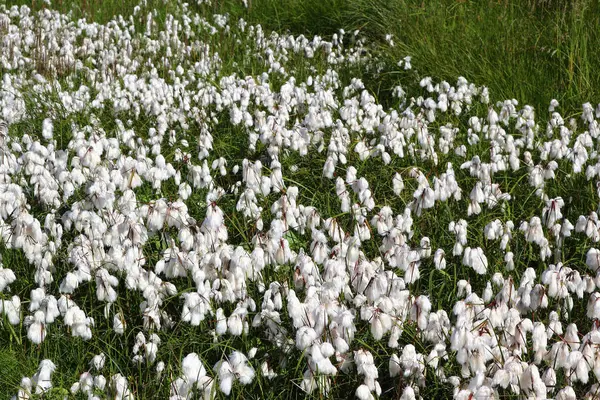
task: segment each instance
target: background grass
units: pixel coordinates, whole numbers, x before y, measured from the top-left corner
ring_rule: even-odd
[[[556,98],[569,108],[578,109],[585,101],[599,102],[600,74],[594,73],[600,66],[600,60],[595,49],[600,48],[600,2],[592,0],[559,1],[551,0],[479,0],[356,0],[352,1],[328,0],[315,1],[311,0],[253,0],[247,11],[234,6],[239,2],[226,0],[218,3],[217,11],[234,13],[274,30],[314,35],[329,35],[342,28],[348,31],[359,29],[373,42],[381,46],[380,56],[385,63],[394,64],[407,55],[413,56],[413,64],[422,74],[454,82],[459,75],[476,84],[489,86],[494,99],[516,98],[522,104],[529,104],[544,113],[551,99]],[[377,77],[384,82],[382,89],[391,89],[393,78]],[[386,34],[392,34],[396,46],[390,47],[384,40]]]
[[[343,29],[347,31],[359,30],[380,48],[379,55],[383,64],[394,65],[407,55],[413,56],[413,64],[421,75],[454,82],[460,75],[477,85],[489,86],[494,100],[515,98],[522,104],[532,105],[536,110],[545,113],[551,99],[557,98],[566,109],[578,110],[584,102],[600,102],[600,63],[597,51],[600,47],[600,2],[593,0],[522,0],[518,1],[502,0],[352,0],[249,0],[247,9],[240,0],[216,0],[208,4],[196,5],[193,1],[190,6],[206,16],[214,13],[229,14],[233,18],[241,17],[254,24],[260,24],[268,30],[297,34],[329,36]],[[103,23],[120,14],[127,18],[133,13],[138,0],[54,0],[51,7],[64,13],[71,12],[74,18],[83,18]],[[372,77],[378,81],[376,88],[382,98],[387,95],[396,82],[394,77],[385,74]],[[173,0],[149,0],[148,4],[158,11],[159,17],[175,7]],[[41,1],[16,0],[6,2],[7,5],[28,5],[35,9],[47,6]],[[390,47],[384,39],[387,34],[392,34],[396,46]]]
[[[556,98],[561,102],[563,115],[576,115],[583,102],[600,102],[600,58],[596,54],[600,46],[600,8],[598,1],[578,0],[570,2],[539,0],[522,1],[378,0],[248,0],[248,9],[238,0],[226,0],[191,6],[201,14],[228,13],[233,18],[242,17],[253,23],[260,23],[268,30],[298,34],[329,36],[341,29],[348,31],[360,30],[375,47],[382,66],[393,66],[406,55],[412,56],[417,76],[375,71],[347,71],[351,74],[359,73],[370,91],[385,105],[392,102],[391,89],[399,83],[414,85],[422,75],[455,82],[460,75],[479,85],[489,86],[493,100],[514,98],[544,114],[551,99]],[[141,398],[166,395],[169,390],[167,382],[179,373],[177,369],[182,357],[190,351],[196,351],[210,367],[233,348],[247,352],[253,345],[260,347],[261,337],[239,339],[231,338],[214,343],[207,332],[215,321],[208,321],[197,329],[180,323],[170,334],[174,340],[164,335],[158,358],[168,361],[163,380],[154,380],[154,373],[143,366],[138,370],[130,362],[133,336],[141,327],[141,320],[130,322],[126,336],[106,335],[85,343],[70,338],[66,328],[59,322],[50,326],[48,335],[53,338],[36,347],[27,341],[25,327],[15,327],[14,333],[4,329],[0,335],[0,398],[7,398],[14,394],[21,376],[32,376],[42,358],[50,358],[61,365],[53,379],[54,389],[46,398],[60,398],[88,367],[86,362],[101,351],[107,353],[107,370],[130,378],[132,391]],[[127,18],[133,14],[137,0],[54,0],[51,8],[103,24],[119,14]],[[446,308],[455,301],[456,281],[462,267],[455,263],[443,274],[425,266],[414,290],[430,295],[435,308]],[[298,364],[283,366],[283,374],[274,381],[257,380],[253,398],[303,398],[304,394],[288,378],[300,376],[304,368],[302,353],[297,351],[287,357]],[[528,195],[529,187],[517,185],[508,175],[506,187],[514,187],[513,196],[530,200],[505,210],[487,211],[469,223],[469,229],[479,232],[492,216],[517,221],[527,216],[530,209],[540,209],[539,198]],[[431,236],[433,248],[451,248],[454,239],[437,220],[451,220],[458,206],[452,205],[436,213],[425,213],[415,226],[417,239],[423,234]],[[383,172],[373,167],[379,160],[368,160],[362,164],[352,160],[359,173],[374,185],[375,199],[384,200],[395,210],[404,208],[403,199],[388,200],[389,188],[384,185],[403,164],[392,164]],[[570,221],[595,206],[594,199],[576,196],[589,183],[577,180],[564,180],[549,188],[551,194],[576,197],[581,204],[569,211]],[[244,157],[245,145],[232,139],[240,136],[225,124],[218,128],[215,140],[215,154],[228,154],[232,165]],[[301,200],[305,204],[315,204],[330,215],[336,215],[337,199],[329,204],[329,183],[313,178],[310,185],[313,197]],[[299,165],[298,173],[285,177],[301,181],[321,175],[323,155],[308,159],[294,159],[293,155],[283,163]],[[518,271],[538,262],[529,245],[521,237],[514,242]],[[82,285],[82,309],[101,315],[92,285]],[[230,233],[235,242],[243,243],[252,232],[244,231],[243,220],[232,213]],[[331,397],[350,398],[358,383],[341,377]],[[441,398],[452,394],[447,386],[434,382],[421,394],[427,398]],[[19,252],[3,250],[4,262],[26,270],[27,263]],[[401,392],[401,383],[382,376],[380,380],[386,396],[391,398]],[[140,297],[122,290],[116,307],[137,307]],[[23,298],[27,298],[34,283],[20,277],[12,289]],[[387,360],[389,348],[372,341],[359,344]],[[163,16],[177,7],[174,1],[148,1]],[[8,5],[29,5],[36,9],[46,7],[42,2],[21,0],[4,3]],[[259,353],[258,359],[281,363],[280,355]],[[253,65],[239,63],[226,68],[247,68],[240,73],[254,74]],[[31,114],[32,123],[22,125],[40,127],[44,115]],[[414,341],[414,329],[408,327],[402,339],[406,342]],[[578,251],[591,246],[586,240],[573,244]],[[200,207],[189,212],[200,219],[205,211]],[[390,46],[384,39],[387,33],[392,33],[395,46]],[[368,329],[357,333],[357,340],[369,336]],[[157,238],[147,245],[163,246],[163,239]],[[109,329],[102,318],[98,318],[99,329]],[[298,246],[309,243],[308,237],[299,237]],[[240,398],[248,398],[248,392],[233,391]],[[169,301],[176,307],[180,293]],[[406,193],[411,193],[412,182],[408,179]],[[419,351],[425,351],[422,343],[414,343]],[[583,259],[577,259],[576,264],[583,270]],[[472,185],[462,180],[461,187]],[[264,200],[269,204],[274,198]]]

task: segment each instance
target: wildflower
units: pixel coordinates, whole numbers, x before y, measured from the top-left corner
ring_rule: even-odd
[[[32,378],[31,381],[32,386],[35,387],[35,394],[41,394],[49,390],[52,386],[51,377],[52,373],[56,370],[56,366],[50,359],[45,359],[41,361],[37,371]]]
[[[111,377],[109,385],[113,391],[116,400],[133,400],[133,395],[129,389],[127,379],[118,373]]]
[[[46,335],[45,316],[43,311],[37,310],[33,317],[29,316],[25,318],[25,324],[29,326],[27,335],[30,340],[35,344],[40,344],[45,339]]]
[[[3,292],[5,289],[7,287],[16,280],[16,277],[14,273],[11,269],[5,268],[0,267],[0,292]]]
[[[445,253],[443,249],[437,249],[434,256],[434,264],[437,270],[442,270],[446,268],[446,264]]]
[[[463,257],[463,264],[469,266],[475,270],[479,274],[485,274],[488,266],[488,262],[487,258],[484,254],[482,249],[478,247],[479,248],[472,249],[468,246],[465,250]]]
[[[600,267],[600,250],[593,248],[592,248],[587,252],[586,257],[586,264],[592,271],[596,272]]]
[[[91,363],[90,361],[90,366],[94,368],[97,372],[103,369],[105,363],[106,357],[104,353],[99,353],[101,354],[96,355],[93,357]]]
[[[255,375],[254,369],[249,365],[248,365],[246,356],[239,352],[235,351],[229,356],[227,361],[220,360],[215,366],[214,369],[217,373],[219,378],[219,387],[225,395],[229,395],[234,381],[237,380],[244,385],[251,383]]]

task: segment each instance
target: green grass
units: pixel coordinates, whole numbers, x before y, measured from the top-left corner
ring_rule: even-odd
[[[600,3],[593,0],[577,0],[565,2],[553,0],[485,0],[481,1],[469,0],[358,0],[352,1],[330,0],[249,0],[247,9],[239,0],[218,0],[209,5],[196,5],[192,2],[191,7],[205,15],[216,13],[229,14],[233,18],[241,17],[252,23],[258,23],[270,31],[328,37],[342,29],[351,32],[358,29],[373,43],[379,44],[381,61],[390,67],[407,55],[413,56],[413,65],[420,75],[453,82],[461,75],[477,85],[489,86],[494,100],[516,98],[522,104],[530,104],[540,113],[545,114],[550,100],[556,97],[562,104],[561,110],[578,111],[584,102],[599,103],[600,75],[594,72],[600,70],[600,59],[594,50],[600,48]],[[126,18],[133,14],[137,0],[96,0],[60,0],[52,2],[52,8],[64,12],[72,11],[73,19],[82,17],[105,24],[114,15],[122,15]],[[382,97],[386,97],[397,82],[397,76],[386,74],[370,76],[372,89]],[[157,0],[148,2],[163,16],[177,7],[171,0]],[[34,9],[46,6],[40,1],[31,2],[17,0],[6,3],[32,5]],[[392,34],[396,46],[390,47],[384,40],[385,34]]]
[[[381,46],[380,56],[383,62],[391,66],[409,54],[413,59],[413,65],[421,75],[454,82],[459,75],[476,84],[489,86],[494,100],[516,98],[522,104],[529,104],[545,115],[550,99],[557,98],[565,108],[578,110],[584,102],[599,102],[600,75],[594,72],[600,67],[600,60],[594,49],[600,48],[600,4],[593,0],[556,1],[552,0],[523,0],[519,1],[497,0],[436,0],[432,1],[410,0],[358,0],[345,2],[337,0],[253,0],[247,10],[239,6],[238,0],[217,1],[211,10],[243,17],[254,23],[260,23],[270,29],[308,35],[331,35],[341,28],[349,32],[359,29],[373,42]],[[394,76],[382,75],[376,77],[378,87],[385,91],[393,88]],[[395,45],[392,49],[384,40],[386,34],[392,34]]]
[[[34,10],[46,8],[58,11],[63,14],[71,13],[72,17],[75,21],[82,18],[102,24],[106,23],[111,20],[114,16],[121,15],[125,18],[127,18],[134,13],[134,7],[140,3],[134,0],[83,0],[79,1],[67,0],[56,0],[52,1],[49,7],[44,1],[38,0],[22,0],[1,1],[8,6],[19,5],[17,6],[26,5]],[[169,4],[161,1],[156,1],[157,5],[161,5],[156,9],[162,14],[166,9]]]
[[[477,84],[488,86],[496,99],[515,98],[521,103],[533,105],[538,112],[545,113],[551,99],[556,98],[566,106],[577,108],[586,101],[600,101],[598,97],[599,77],[594,73],[600,62],[593,49],[600,44],[600,22],[596,17],[599,11],[598,2],[583,0],[568,2],[515,1],[412,1],[359,0],[352,3],[355,9],[350,11],[352,20],[376,38],[391,32],[397,44],[395,48],[383,50],[391,56],[401,57],[411,55],[420,73],[451,81],[460,75]]]

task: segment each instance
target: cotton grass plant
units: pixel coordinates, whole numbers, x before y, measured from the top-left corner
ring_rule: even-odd
[[[116,17],[102,25],[46,9],[34,11],[25,6],[0,9],[0,63],[2,69],[0,143],[0,296],[2,363],[23,365],[3,376],[2,390],[15,398],[228,398],[433,398],[482,399],[508,397],[577,399],[598,397],[600,370],[599,296],[598,147],[600,108],[586,102],[578,114],[562,115],[558,100],[541,111],[512,99],[493,102],[490,91],[460,78],[453,84],[421,75],[409,55],[387,68],[360,32],[338,31],[330,37],[309,37],[273,32],[226,15],[207,15],[184,3],[163,18],[148,3],[142,1],[128,18]],[[412,85],[394,87],[394,97],[385,107],[368,82],[368,74],[390,68]]]

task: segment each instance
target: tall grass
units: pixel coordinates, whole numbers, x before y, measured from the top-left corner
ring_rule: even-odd
[[[600,48],[600,2],[593,0],[560,1],[556,0],[430,0],[349,0],[248,0],[246,8],[240,0],[221,0],[200,5],[191,2],[190,6],[205,15],[216,13],[229,14],[235,18],[241,17],[252,23],[259,23],[269,30],[298,34],[329,36],[341,29],[348,31],[360,30],[372,43],[380,45],[380,58],[386,65],[393,65],[407,55],[412,56],[414,66],[421,75],[454,82],[460,75],[477,84],[489,86],[493,100],[516,98],[522,104],[530,104],[543,113],[553,98],[558,99],[566,109],[576,113],[584,102],[600,102],[600,74],[593,72],[600,70],[600,58],[595,50]],[[72,11],[74,18],[83,17],[102,23],[119,14],[128,17],[138,2],[130,0],[54,0],[51,7],[62,12]],[[371,75],[371,88],[383,102],[389,89],[398,83],[394,75]],[[26,4],[37,8],[48,7],[41,1],[13,0],[6,4]],[[173,6],[172,1],[155,1],[155,7],[161,14]],[[387,34],[393,34],[395,46],[391,48],[385,40]]]
[[[600,69],[600,58],[594,50],[600,48],[600,3],[593,0],[560,1],[552,0],[479,0],[356,0],[345,2],[337,0],[292,0],[288,1],[268,0],[251,0],[247,9],[240,6],[240,1],[215,1],[210,10],[242,17],[276,31],[288,31],[298,34],[331,34],[341,28],[350,31],[359,29],[374,43],[381,45],[381,61],[392,65],[407,55],[413,56],[413,64],[420,74],[453,81],[460,75],[477,84],[489,86],[494,100],[514,98],[545,113],[551,99],[555,98],[572,111],[579,110],[581,103],[600,101],[600,75],[593,72]],[[396,84],[392,77],[376,76],[378,83],[373,90],[386,90]],[[393,34],[395,46],[391,47],[384,40],[386,34]]]
[[[444,0],[425,2],[410,0],[389,1],[377,0],[360,0],[353,2],[349,15],[354,24],[364,26],[369,35],[377,39],[390,32],[397,38],[396,48],[386,50],[390,57],[414,56],[414,65],[423,73],[451,81],[461,74],[471,81],[489,86],[495,98],[514,98],[534,106],[539,110],[544,109],[553,97],[572,107],[578,107],[583,101],[598,100],[599,76],[592,73],[600,65],[600,59],[589,49],[598,48],[600,27],[598,2],[582,0],[571,2],[448,1]]]

